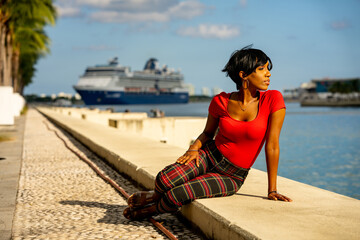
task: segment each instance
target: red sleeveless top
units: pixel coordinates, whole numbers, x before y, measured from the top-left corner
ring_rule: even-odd
[[[209,113],[214,117],[219,119],[219,131],[215,138],[215,143],[220,152],[230,161],[235,165],[244,168],[249,168],[253,165],[263,146],[265,141],[265,137],[268,125],[269,115],[274,112],[280,109],[285,108],[285,104],[281,93],[276,90],[269,90],[264,92],[260,92],[258,111],[256,118],[251,121],[241,121],[233,119],[228,113],[227,108],[231,93],[227,93],[223,92],[215,96],[212,100],[209,107]]]

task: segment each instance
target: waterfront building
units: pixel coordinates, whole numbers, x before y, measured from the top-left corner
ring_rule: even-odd
[[[202,87],[201,91],[201,95],[210,97],[210,89],[207,87]]]
[[[189,94],[189,96],[194,96],[195,94],[195,88],[193,84],[187,83],[183,85],[185,86],[184,87],[188,90]]]
[[[58,93],[57,97],[60,98],[71,99],[72,98],[72,94],[68,94],[63,92],[59,92],[61,93]]]
[[[314,79],[310,82],[314,83],[316,92],[318,93],[327,92],[340,92],[344,93],[355,92],[360,92],[360,78],[343,78],[335,79],[326,78],[322,79]]]
[[[284,89],[283,92],[283,96],[285,100],[294,100],[299,99],[300,95],[300,88],[294,88],[292,89]]]
[[[81,100],[81,98],[80,94],[76,93],[74,96],[76,100]]]
[[[212,95],[214,96],[221,93],[222,91],[223,93],[223,89],[217,87],[213,87],[215,88],[212,88]]]
[[[304,106],[360,106],[360,99],[359,95],[360,89],[360,78],[333,79],[325,78],[323,79],[314,79],[309,83],[304,83],[302,88],[300,88],[304,90],[300,94],[301,105]]]

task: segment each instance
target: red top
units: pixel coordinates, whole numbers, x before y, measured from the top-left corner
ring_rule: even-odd
[[[219,119],[219,131],[215,138],[215,143],[220,152],[230,161],[237,166],[244,168],[249,168],[252,166],[261,150],[265,140],[266,131],[268,126],[268,119],[270,114],[280,109],[285,108],[285,104],[281,93],[276,90],[269,90],[264,92],[260,92],[258,113],[255,119],[251,121],[241,121],[233,119],[229,114],[227,108],[231,93],[227,93],[223,92],[215,96],[211,102],[209,108],[209,113],[214,117]]]

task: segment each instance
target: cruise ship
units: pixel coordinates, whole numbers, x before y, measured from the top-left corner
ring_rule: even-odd
[[[189,98],[188,90],[184,86],[184,78],[180,71],[169,69],[166,65],[159,69],[157,59],[151,58],[147,61],[142,71],[131,71],[130,67],[120,65],[116,57],[104,65],[98,65],[91,67],[87,67],[84,74],[80,78],[77,84],[72,87],[81,95],[82,99],[86,105],[100,105],[123,104],[154,104],[177,103],[187,103]]]

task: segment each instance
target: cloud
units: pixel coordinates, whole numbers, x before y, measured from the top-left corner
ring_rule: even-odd
[[[164,11],[172,6],[177,4],[179,2],[176,0],[76,0],[76,4],[105,10],[112,10],[130,12],[157,11]]]
[[[117,47],[115,47],[104,45],[92,45],[90,46],[75,46],[74,45],[73,50],[79,50],[96,51],[110,51],[117,50]]]
[[[330,27],[335,30],[342,30],[350,27],[350,25],[347,21],[343,20],[344,21],[335,21],[330,24]]]
[[[77,17],[83,15],[81,14],[81,10],[80,8],[72,7],[66,7],[56,6],[56,10],[58,14],[59,17]]]
[[[205,9],[205,5],[197,1],[194,1],[190,0],[192,1],[187,1],[181,2],[174,6],[168,9],[167,13],[168,15],[174,17],[172,18],[190,19],[194,17],[202,15]]]
[[[80,14],[80,9],[86,9],[82,12],[87,12],[86,17],[93,21],[107,23],[113,22],[116,23],[127,23],[131,24],[133,23],[156,22],[168,22],[175,19],[183,19],[187,20],[203,14],[206,8],[206,6],[197,0],[187,0],[183,1],[175,0],[101,0],[58,0],[57,4],[59,8],[64,14],[60,14],[60,16],[71,16],[71,10],[75,13],[76,9]],[[65,9],[69,9],[67,15],[66,13]]]
[[[90,18],[95,21],[106,23],[106,22],[111,23],[111,22],[124,23],[146,22],[150,21],[151,22],[165,22],[169,21],[169,16],[159,13],[155,12],[141,13],[119,12],[113,11],[98,11],[100,12],[95,12],[90,15]]]
[[[177,32],[179,35],[186,36],[204,38],[214,38],[223,39],[232,38],[238,36],[240,33],[239,29],[236,27],[229,26],[224,24],[222,25],[201,24],[196,27],[184,27],[180,28]]]

